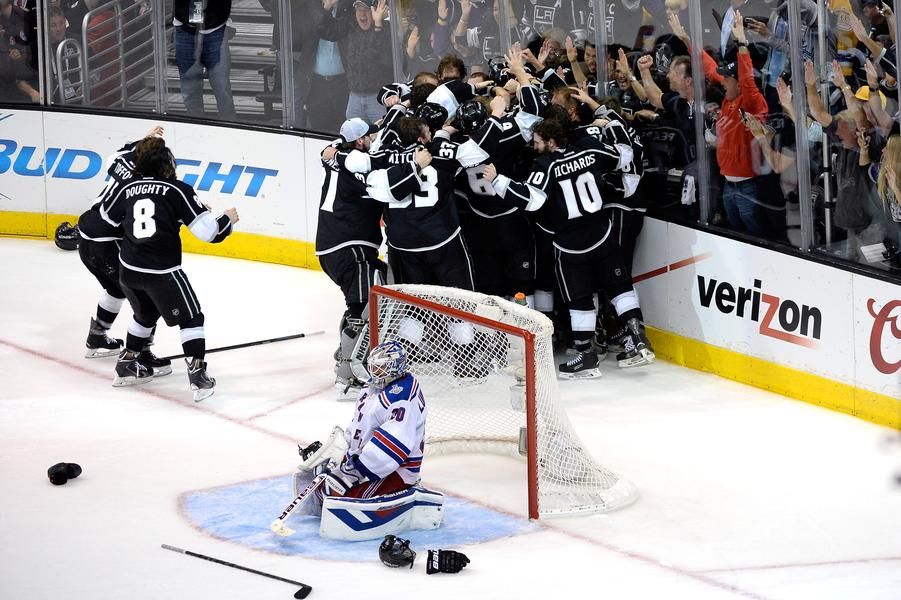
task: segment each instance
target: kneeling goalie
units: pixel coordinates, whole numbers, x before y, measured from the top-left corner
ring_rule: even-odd
[[[321,515],[320,536],[330,538],[348,540],[376,539],[408,529],[434,529],[441,525],[444,495],[418,486],[423,454],[427,407],[418,380],[409,372],[403,347],[397,341],[388,341],[373,348],[366,363],[370,378],[359,395],[352,420],[344,432],[337,426],[325,445],[314,444],[301,452],[304,459],[294,476],[295,495],[306,487],[320,474],[324,475],[323,483],[316,495],[297,510],[301,514]]]

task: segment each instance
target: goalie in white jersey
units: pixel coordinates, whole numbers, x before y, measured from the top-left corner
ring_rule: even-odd
[[[396,341],[388,341],[373,348],[366,363],[370,378],[359,395],[351,421],[343,432],[337,427],[325,445],[302,453],[304,460],[295,476],[295,494],[308,485],[317,474],[325,474],[321,495],[306,504],[303,514],[321,514],[320,534],[324,537],[352,540],[375,539],[409,529],[432,529],[440,526],[444,495],[419,487],[423,454],[427,405],[417,378],[408,370],[404,348]]]

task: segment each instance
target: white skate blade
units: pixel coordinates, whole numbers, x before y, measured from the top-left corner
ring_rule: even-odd
[[[98,358],[104,358],[114,356],[118,356],[122,348],[118,349],[96,348],[97,349],[87,348],[85,352],[84,357],[89,359]]]
[[[589,379],[600,378],[602,375],[598,367],[595,368],[582,370],[572,373],[567,373],[558,371],[558,379],[566,380]]]
[[[208,398],[214,394],[214,388],[204,389],[197,388],[196,390],[192,385],[193,401],[196,403],[204,400]]]
[[[647,349],[639,350],[639,355],[618,361],[618,368],[631,368],[649,365],[653,363],[655,359],[655,354],[651,351]]]
[[[153,377],[156,378],[165,376],[171,374],[172,370],[171,366],[163,366],[154,368],[154,373]]]
[[[153,376],[139,378],[131,376],[129,377],[124,377],[116,376],[113,381],[112,386],[115,387],[122,387],[126,386],[139,385],[147,383],[153,379]]]

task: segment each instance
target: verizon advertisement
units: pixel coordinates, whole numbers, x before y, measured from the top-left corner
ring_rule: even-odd
[[[650,325],[699,341],[888,396],[901,399],[901,287],[672,224],[647,219],[633,269],[646,319]]]

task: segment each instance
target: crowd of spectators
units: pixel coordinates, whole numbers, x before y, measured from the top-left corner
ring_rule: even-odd
[[[852,260],[898,264],[901,229],[899,201],[894,189],[898,101],[893,4],[892,0],[826,0],[826,22],[820,22],[816,0],[799,0],[801,56],[807,61],[805,81],[791,81],[789,0],[718,0],[701,3],[704,48],[695,48],[689,35],[688,0],[607,0],[608,14],[599,19],[583,0],[409,0],[395,2],[397,15],[389,14],[387,0],[299,0],[290,3],[292,15],[279,15],[276,0],[256,0],[269,11],[275,24],[273,47],[280,47],[280,26],[290,21],[296,128],[333,133],[345,119],[359,117],[372,124],[385,116],[378,89],[392,81],[407,82],[428,71],[441,82],[460,77],[479,82],[492,81],[503,68],[503,40],[519,44],[526,65],[548,92],[567,85],[623,116],[644,146],[644,175],[638,192],[652,210],[695,219],[780,243],[800,244],[799,209],[801,202],[813,203],[815,244]],[[236,118],[229,85],[228,11],[208,22],[192,23],[188,9],[197,3],[174,0],[175,55],[185,107],[189,114],[203,115],[202,76],[207,76],[216,99],[216,118]],[[38,100],[34,0],[0,0],[0,99],[9,102]],[[83,15],[98,1],[49,0],[50,52],[66,37],[79,38]],[[47,97],[55,101],[82,93],[78,75],[56,77]],[[799,173],[796,162],[796,127],[809,147],[811,173]],[[804,94],[810,113],[795,115],[792,95]],[[610,44],[599,51],[595,44],[597,26],[605,26]],[[712,211],[701,215],[697,199],[703,191],[712,201]],[[810,177],[813,198],[799,198],[799,182]],[[703,115],[695,110],[697,89],[703,90]],[[694,73],[694,53],[699,51],[703,73]],[[697,119],[703,119],[704,139],[696,136]],[[817,41],[822,32],[826,38],[825,54]]]

